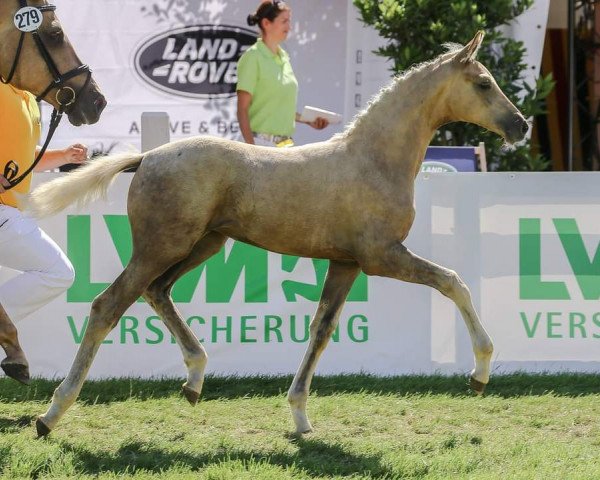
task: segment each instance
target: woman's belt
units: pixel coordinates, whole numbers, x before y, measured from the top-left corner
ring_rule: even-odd
[[[289,146],[293,145],[293,141],[291,136],[275,135],[261,133],[253,132],[254,137],[258,138],[267,142],[271,142],[277,146]]]

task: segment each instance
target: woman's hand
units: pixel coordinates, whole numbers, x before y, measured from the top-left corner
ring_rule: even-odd
[[[8,190],[5,189],[5,187],[10,187],[11,185],[10,183],[4,176],[0,175],[0,194],[4,193]]]
[[[321,130],[325,128],[329,125],[329,121],[325,118],[321,117],[317,117],[314,121],[310,122],[305,122],[314,129]]]
[[[78,143],[72,145],[68,147],[63,150],[64,154],[64,160],[63,164],[81,164],[87,160],[88,150],[87,146]]]
[[[35,172],[39,172],[58,168],[66,164],[81,164],[87,160],[88,150],[87,146],[77,143],[63,149],[51,150],[46,151],[38,164],[34,169]],[[36,147],[36,155],[38,155],[41,147]]]

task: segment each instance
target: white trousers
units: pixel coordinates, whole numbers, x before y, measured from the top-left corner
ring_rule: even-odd
[[[17,322],[45,305],[64,292],[72,285],[74,278],[74,270],[70,261],[60,248],[37,224],[34,219],[25,215],[19,210],[10,206],[0,205],[0,265],[22,272],[0,286],[0,302],[13,322]]]

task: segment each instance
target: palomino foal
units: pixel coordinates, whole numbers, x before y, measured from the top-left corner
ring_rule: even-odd
[[[126,310],[142,294],[156,311],[179,342],[189,374],[182,390],[190,403],[196,404],[202,388],[207,354],[173,305],[169,292],[178,277],[215,254],[229,237],[280,253],[331,260],[322,296],[310,327],[310,342],[287,396],[298,433],[312,429],[305,409],[315,367],[334,330],[347,295],[359,271],[432,286],[456,302],[471,336],[476,365],[471,374],[471,387],[480,394],[489,380],[492,343],[472,305],[469,290],[456,273],[419,257],[402,245],[414,220],[414,183],[427,147],[437,127],[452,121],[472,122],[502,135],[509,143],[522,139],[528,128],[524,118],[501,91],[487,70],[474,59],[484,34],[480,31],[468,45],[417,67],[385,88],[345,132],[326,142],[289,149],[265,148],[212,137],[197,137],[176,142],[148,152],[100,159],[81,169],[39,187],[31,196],[30,207],[37,215],[50,215],[75,201],[86,202],[106,190],[113,176],[129,167],[139,166],[130,186],[128,204],[134,246],[131,261],[114,283],[93,302],[87,331],[68,375],[56,390],[49,410],[37,419],[38,434],[46,436],[75,401],[100,344]]]

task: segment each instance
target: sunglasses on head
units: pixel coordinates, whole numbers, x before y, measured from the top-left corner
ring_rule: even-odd
[[[274,7],[280,10],[283,10],[287,8],[287,4],[282,0],[273,0],[272,3],[273,7]]]

